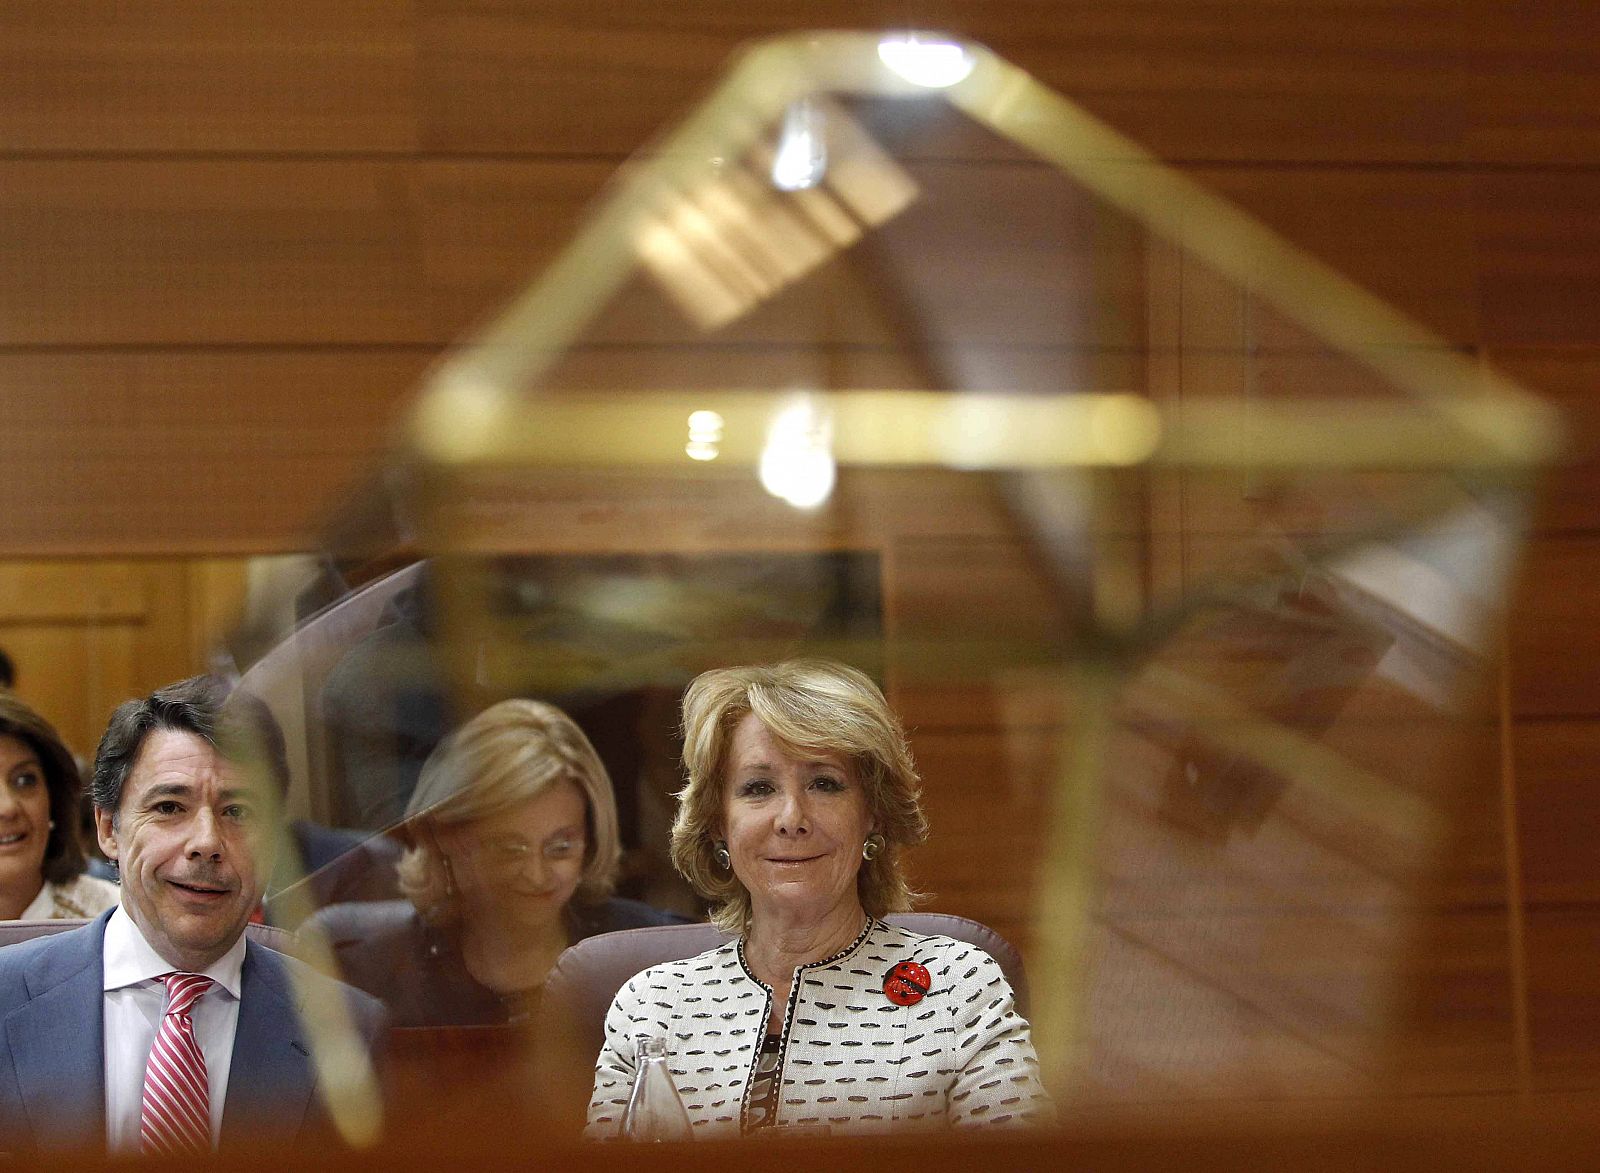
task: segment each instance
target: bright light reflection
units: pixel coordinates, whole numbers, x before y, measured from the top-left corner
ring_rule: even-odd
[[[885,66],[908,82],[929,88],[945,88],[963,81],[974,69],[974,59],[962,46],[946,40],[921,40],[918,34],[903,34],[881,40],[877,52]]]
[[[718,412],[707,410],[696,410],[688,416],[688,441],[685,447],[685,453],[691,459],[698,461],[715,460],[719,453],[719,446],[723,437],[724,425],[723,417]]]
[[[1096,445],[1100,459],[1112,464],[1133,465],[1149,458],[1160,443],[1162,428],[1159,411],[1148,400],[1129,394],[1118,394],[1104,398],[1093,410],[1089,426],[1089,433]]]
[[[718,412],[707,410],[698,410],[691,413],[688,418],[688,425],[691,436],[699,436],[709,439],[719,439],[725,425],[723,418]]]
[[[792,104],[786,113],[772,165],[771,178],[774,186],[784,191],[798,191],[814,187],[821,181],[827,165],[826,143],[820,127],[820,115],[811,102],[803,99]]]
[[[764,489],[800,509],[815,508],[829,497],[835,482],[835,464],[831,451],[831,429],[827,419],[802,402],[786,409],[773,421],[759,465],[759,477]]]

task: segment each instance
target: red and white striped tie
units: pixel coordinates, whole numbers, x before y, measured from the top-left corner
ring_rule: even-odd
[[[208,976],[175,972],[162,975],[167,988],[167,1005],[147,1063],[141,1115],[141,1148],[145,1154],[198,1154],[211,1152],[209,1089],[205,1061],[195,1037],[191,1009],[213,984]]]

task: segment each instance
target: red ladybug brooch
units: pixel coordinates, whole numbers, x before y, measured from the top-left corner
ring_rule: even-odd
[[[884,978],[883,991],[890,1001],[901,1006],[911,1006],[921,1001],[931,990],[931,980],[927,968],[917,962],[905,961],[893,966]]]

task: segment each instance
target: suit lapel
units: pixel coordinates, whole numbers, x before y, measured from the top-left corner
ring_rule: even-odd
[[[41,1147],[104,1147],[106,1134],[104,1082],[102,957],[106,915],[95,922],[60,935],[31,965],[24,978],[31,998],[4,1020],[4,1037],[12,1057],[22,1098],[34,1136]]]
[[[265,948],[248,941],[241,977],[241,1001],[226,1096],[221,1137],[223,1146],[249,1139],[293,1140],[299,1133],[311,1102],[314,1079],[304,1038],[286,970],[280,960]]]

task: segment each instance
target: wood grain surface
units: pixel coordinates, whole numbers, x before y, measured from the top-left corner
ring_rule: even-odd
[[[206,611],[203,561],[128,563],[136,553],[186,560],[293,550],[385,448],[398,411],[434,358],[550,260],[617,165],[701,96],[741,42],[798,28],[919,24],[979,38],[1439,334],[1445,344],[1498,365],[1568,412],[1573,443],[1540,501],[1504,637],[1507,690],[1458,779],[1438,889],[1406,906],[1420,925],[1406,1011],[1394,1019],[1407,1086],[1420,1092],[1600,1088],[1595,936],[1600,927],[1600,852],[1592,851],[1593,777],[1600,764],[1600,511],[1600,7],[1587,0],[1284,3],[1279,0],[929,0],[912,8],[883,0],[691,0],[665,7],[647,0],[0,0],[0,555],[6,644],[49,671],[32,696],[66,714],[84,741],[106,696],[193,669],[190,619],[153,608],[188,591],[190,614]],[[1150,898],[1102,924],[1097,946],[1148,980],[1100,1003],[1100,1042],[1121,1040],[1098,1078],[1105,1096],[1180,1097],[1207,1070],[1235,1097],[1273,1096],[1300,1074],[1327,1090],[1343,1090],[1367,1057],[1342,1046],[1364,1022],[1361,951],[1395,926],[1372,922],[1370,890],[1328,936],[1272,907],[1255,922],[1288,968],[1254,968],[1207,940],[1159,950],[1138,929],[1167,903]],[[923,757],[939,836],[917,875],[948,906],[1027,938],[1033,839],[1057,714],[1016,681],[989,682],[964,694],[908,685],[896,691]],[[966,624],[1042,642],[1072,633],[1044,577],[1005,535],[966,545],[938,537],[945,504],[980,532],[992,500],[885,492],[871,513],[800,536],[826,547],[871,542],[887,554],[885,610],[900,633],[959,631]],[[562,370],[568,385],[681,384],[755,368],[777,379],[797,365],[791,342],[758,314],[744,326],[738,355],[671,354],[680,328],[648,298],[622,305],[598,345]],[[1075,342],[1094,380],[1203,391],[1240,377],[1240,357],[1130,360],[1121,343],[1228,327],[1238,301],[1197,293],[1163,308],[1134,262],[1102,276],[1115,297],[1145,299],[1148,319],[1110,318]],[[1048,386],[1061,355],[1033,349],[1062,300],[1057,252],[984,254],[970,265],[976,317],[1008,278],[1041,291],[1015,335],[994,331],[986,373],[1019,386]],[[818,281],[836,377],[911,386],[928,372],[884,344],[894,333],[864,313],[859,272]],[[1251,522],[1233,490],[1210,498],[1190,487],[1157,500],[1147,586],[1167,589],[1219,548],[1193,539]],[[1360,394],[1361,375],[1315,353],[1291,326],[1265,321],[1254,373],[1268,394],[1330,379]],[[499,528],[605,547],[605,501]],[[1293,862],[1289,843],[1260,841],[1210,878],[1237,895]],[[1112,809],[1130,852],[1167,817],[1134,787]],[[957,191],[964,168],[992,162],[957,136],[920,164]],[[1344,845],[1315,838],[1313,855],[1354,883],[1390,884]],[[1381,759],[1395,750],[1371,722],[1343,733]],[[1075,213],[1062,205],[1033,234],[1054,241]],[[1026,168],[1014,171],[1018,207],[1036,207]],[[53,560],[69,554],[107,559],[107,570]],[[659,524],[689,523],[666,501]]]

